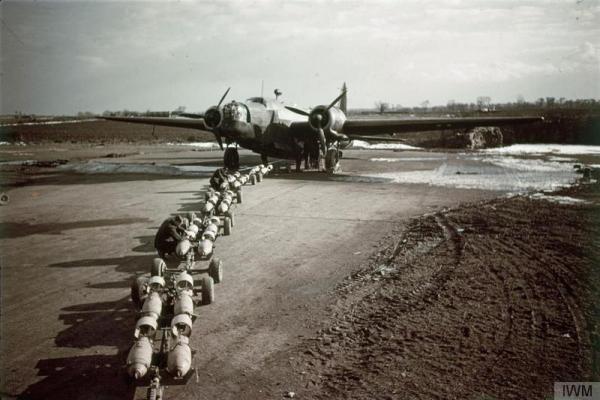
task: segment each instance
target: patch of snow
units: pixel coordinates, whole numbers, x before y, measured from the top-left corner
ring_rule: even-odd
[[[569,186],[576,182],[578,176],[571,166],[563,163],[538,160],[529,160],[501,157],[480,158],[480,163],[465,165],[457,165],[450,163],[444,163],[436,169],[428,170],[388,172],[365,175],[356,175],[340,176],[333,179],[344,181],[380,183],[425,184],[436,186],[522,193],[544,190],[555,190]]]
[[[551,156],[547,158],[549,161],[564,162],[577,162],[577,159],[573,158],[563,157]]]
[[[565,164],[560,162],[546,161],[539,159],[526,159],[511,157],[492,157],[481,160],[504,168],[520,171],[532,171],[542,172],[561,171],[566,170]],[[572,167],[568,166],[568,170],[572,169]]]
[[[20,123],[4,124],[0,124],[0,126],[4,127],[5,126],[20,126],[43,125],[56,125],[61,124],[78,123],[85,122],[98,121],[98,119],[79,119],[81,120],[77,120],[55,121],[44,121],[34,122]]]
[[[375,150],[388,149],[392,149],[413,150],[419,149],[421,148],[408,145],[401,143],[369,143],[365,141],[359,140],[353,140],[348,148],[355,149],[371,149]]]
[[[444,160],[448,158],[444,156],[445,157],[409,157],[387,158],[373,158],[369,159],[369,161],[374,162],[392,162],[413,161],[427,161]]]
[[[209,150],[216,149],[220,149],[218,143],[214,142],[197,142],[177,143],[173,143],[169,142],[171,143],[167,143],[167,145],[178,146],[186,146]]]
[[[531,195],[530,194],[529,198],[537,200],[543,200],[565,205],[572,204],[590,204],[590,202],[585,200],[571,197],[567,196],[561,196],[549,195],[542,193],[535,193]]]
[[[10,142],[2,141],[1,140],[0,145],[11,145],[22,146],[26,146],[26,143],[24,142]]]
[[[516,144],[511,146],[496,148],[485,149],[481,151],[490,154],[512,154],[519,155],[527,154],[531,155],[550,154],[575,155],[584,154],[600,154],[600,146],[584,145],[544,144]]]

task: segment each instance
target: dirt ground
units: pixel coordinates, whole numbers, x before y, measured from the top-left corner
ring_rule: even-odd
[[[540,398],[551,395],[553,381],[599,381],[600,253],[600,188],[588,184],[562,193],[588,202],[563,205],[524,196],[505,198],[498,192],[418,184],[398,184],[331,179],[319,173],[271,175],[263,184],[247,188],[244,202],[236,210],[237,223],[232,236],[219,239],[217,251],[226,264],[225,282],[216,288],[217,302],[200,310],[192,338],[197,376],[185,386],[168,388],[168,399],[279,399],[293,392],[298,399],[443,399]],[[145,391],[127,386],[121,375],[136,316],[129,301],[129,284],[136,275],[146,272],[155,254],[151,242],[159,222],[172,213],[199,210],[206,176],[190,175],[77,173],[59,166],[5,164],[0,173],[12,201],[0,209],[0,237],[2,285],[2,398],[43,399],[103,399],[144,398]],[[100,163],[154,166],[165,163],[204,168],[221,163],[221,152],[197,152],[177,146],[60,144],[5,147],[1,153],[11,160],[69,160],[65,166]],[[482,167],[451,153],[351,151],[343,166],[349,174],[432,170],[459,164],[457,171]],[[373,158],[404,156],[403,162],[375,162]],[[259,163],[257,155],[242,153],[243,163]],[[513,179],[509,173],[496,179]]]
[[[554,381],[600,381],[600,272],[598,268],[600,231],[600,191],[597,184],[565,191],[594,203],[583,205],[563,205],[520,197],[475,203],[422,216],[394,228],[393,234],[381,241],[364,268],[346,279],[336,290],[336,301],[329,318],[315,336],[307,339],[290,356],[299,398],[404,399],[494,399],[551,398]]]

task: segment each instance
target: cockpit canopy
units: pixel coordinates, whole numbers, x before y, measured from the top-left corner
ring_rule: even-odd
[[[246,100],[249,102],[258,103],[259,103],[265,106],[267,106],[267,104],[266,100],[262,97],[253,97]]]
[[[244,104],[238,103],[234,101],[225,105],[223,108],[224,121],[240,121],[247,122],[248,118],[248,112],[247,108]]]

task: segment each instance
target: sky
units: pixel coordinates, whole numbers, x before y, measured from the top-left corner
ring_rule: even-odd
[[[540,97],[591,98],[600,99],[600,0],[526,0],[286,1],[216,1],[140,2],[44,1],[30,2],[0,1],[1,35],[0,113],[73,114],[83,110],[98,113],[108,110],[171,110],[184,105],[189,112],[200,112],[217,103],[226,88],[232,87],[228,100],[240,100],[260,95],[263,80],[265,96],[272,96],[273,89],[280,88],[284,102],[307,107],[328,103],[338,95],[343,82],[347,83],[349,108],[371,108],[378,101],[412,107],[427,100],[433,105],[455,102],[475,102],[478,96],[490,96],[493,102],[514,102],[520,95],[531,102]]]

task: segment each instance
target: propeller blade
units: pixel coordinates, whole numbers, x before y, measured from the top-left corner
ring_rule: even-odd
[[[220,106],[229,92],[231,88],[230,86],[223,95],[220,100],[217,106],[218,107]]]
[[[222,139],[220,135],[214,132],[215,137],[218,143],[221,150],[224,150]]]
[[[310,114],[307,112],[303,110],[293,107],[289,106],[285,106],[286,109],[295,113],[305,116],[309,116]]]
[[[322,155],[325,156],[327,152],[327,147],[326,140],[324,132],[322,128],[319,128],[318,131],[318,136],[320,147],[321,147]]]
[[[328,110],[334,106],[346,93],[345,89],[327,108],[327,110]]]

